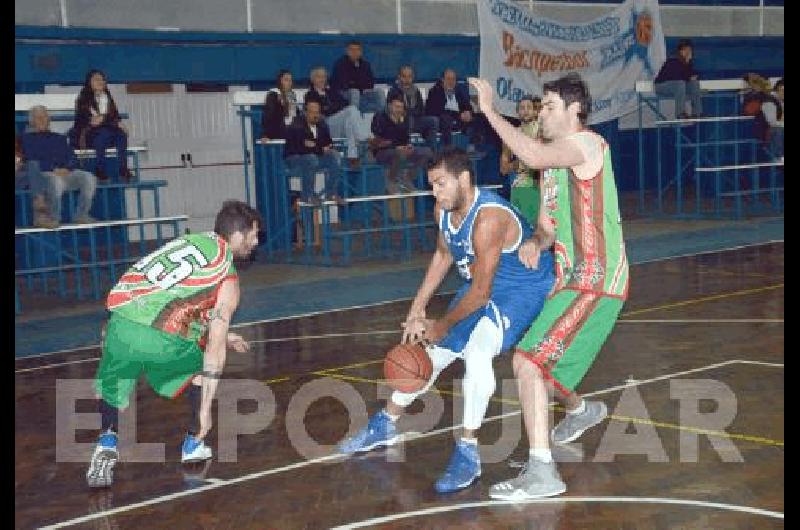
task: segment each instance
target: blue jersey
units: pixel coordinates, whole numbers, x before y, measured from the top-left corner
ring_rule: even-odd
[[[510,348],[521,338],[541,309],[545,299],[555,282],[554,262],[552,254],[549,250],[542,251],[538,267],[532,270],[525,267],[520,260],[518,250],[521,243],[532,236],[533,230],[525,218],[516,208],[493,192],[476,188],[474,201],[462,223],[457,228],[453,226],[450,212],[442,210],[438,226],[460,273],[466,282],[449,305],[451,310],[471,287],[471,267],[476,258],[472,242],[473,225],[481,208],[502,208],[512,216],[519,228],[519,236],[512,246],[502,251],[492,284],[489,304],[453,326],[448,334],[438,345],[459,353],[469,340],[475,325],[482,316],[486,316],[496,324],[502,336],[501,341],[503,350]]]
[[[487,207],[504,209],[513,217],[519,228],[519,238],[509,249],[503,249],[493,282],[493,292],[498,291],[523,288],[542,275],[536,270],[530,270],[521,263],[518,253],[520,244],[532,236],[533,230],[521,213],[511,204],[493,192],[476,188],[474,201],[469,211],[457,229],[453,227],[451,212],[443,211],[438,225],[453,258],[459,273],[466,281],[471,282],[471,267],[475,260],[472,238],[473,226],[480,210]]]

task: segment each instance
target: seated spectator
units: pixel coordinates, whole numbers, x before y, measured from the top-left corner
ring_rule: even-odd
[[[409,122],[406,116],[404,98],[396,96],[388,102],[388,109],[374,116],[371,127],[374,135],[371,144],[375,158],[380,163],[389,168],[388,175],[387,191],[392,194],[402,190],[409,191],[415,191],[414,179],[419,167],[425,167],[433,155],[432,150],[424,146],[411,146],[410,141],[410,131]],[[407,166],[404,176],[399,175],[403,165]]]
[[[33,226],[41,228],[54,228],[58,226],[58,223],[50,217],[50,210],[47,198],[48,188],[48,184],[47,180],[41,173],[39,163],[34,160],[26,162],[20,141],[18,136],[15,136],[15,188],[20,189],[28,189],[31,191],[33,211]]]
[[[326,195],[333,200],[340,201],[338,190],[341,178],[341,163],[339,153],[334,149],[329,130],[322,116],[320,103],[314,99],[306,103],[304,115],[298,118],[287,130],[287,140],[285,152],[285,159],[290,176],[300,176],[302,181],[301,200],[319,205]],[[316,195],[314,191],[316,174],[320,169],[325,172],[325,187],[322,194]]]
[[[410,65],[403,65],[399,70],[397,79],[389,91],[387,99],[390,100],[397,96],[403,97],[411,132],[421,134],[430,147],[434,147],[437,133],[439,129],[439,119],[435,116],[427,116],[425,110],[425,104],[419,89],[414,83],[414,71]]]
[[[782,78],[775,83],[774,90],[762,105],[761,112],[767,127],[766,139],[769,143],[769,150],[774,159],[783,162],[784,156],[784,79]]]
[[[380,112],[385,109],[386,99],[383,92],[374,88],[374,78],[370,63],[363,58],[363,47],[359,41],[351,41],[347,46],[345,55],[339,58],[334,65],[330,81],[331,89],[336,91],[362,112]]]
[[[475,144],[483,143],[487,138],[487,134],[491,129],[482,114],[477,115],[473,112],[468,89],[466,85],[458,85],[456,73],[453,69],[448,68],[442,73],[442,78],[438,80],[429,92],[426,104],[426,113],[430,116],[436,116],[439,120],[439,130],[442,135],[443,144],[451,144],[451,132],[460,131],[469,137],[470,143]]]
[[[266,95],[262,117],[262,132],[261,136],[263,140],[287,139],[287,127],[292,124],[298,113],[296,97],[293,90],[292,73],[285,69],[279,71],[276,81],[277,87],[269,90]]]
[[[698,74],[695,70],[692,61],[693,54],[692,45],[689,40],[681,40],[677,47],[677,57],[668,58],[658,73],[654,81],[654,88],[657,95],[667,97],[673,97],[675,104],[675,112],[677,119],[685,119],[703,116],[702,103]],[[690,100],[693,114],[687,114],[685,104],[687,96]]]
[[[68,144],[66,136],[49,131],[50,120],[46,107],[36,106],[29,110],[29,118],[32,131],[24,134],[21,141],[24,158],[29,161],[36,161],[42,174],[48,182],[48,199],[50,210],[50,218],[57,224],[61,219],[61,210],[62,196],[65,191],[79,190],[80,194],[74,221],[81,224],[95,222],[89,215],[96,187],[95,175],[77,168],[78,163],[73,150]]]
[[[776,83],[776,89],[774,95],[769,80],[755,73],[747,73],[744,77],[747,86],[742,95],[742,114],[753,117],[753,134],[762,144],[773,159],[780,159],[783,155],[783,78]]]
[[[510,150],[507,145],[503,144],[500,160],[500,174],[507,177],[511,187],[510,194],[511,203],[519,209],[532,226],[536,226],[538,222],[538,215],[540,204],[540,187],[539,182],[540,174],[538,170],[531,169]],[[538,116],[542,106],[540,97],[524,96],[517,104],[517,111],[520,122],[519,129],[527,136],[534,139],[540,138]]]
[[[346,155],[351,168],[358,167],[358,146],[359,142],[367,140],[368,136],[363,134],[361,124],[362,117],[360,111],[337,92],[329,89],[327,82],[327,73],[324,67],[317,67],[311,71],[310,76],[311,86],[303,99],[306,107],[310,101],[316,101],[320,104],[322,113],[333,138],[347,138],[347,150]]]
[[[77,149],[94,148],[96,155],[96,168],[95,173],[100,180],[107,180],[108,176],[105,171],[106,149],[110,147],[116,147],[119,169],[119,177],[127,182],[132,176],[127,164],[127,157],[126,153],[128,138],[127,133],[121,123],[121,119],[116,104],[108,89],[106,77],[102,71],[96,70],[90,70],[86,77],[84,85],[79,94],[76,103],[76,114],[74,126],[70,132],[72,146]]]

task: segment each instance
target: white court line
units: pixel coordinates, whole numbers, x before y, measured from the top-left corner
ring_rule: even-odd
[[[400,334],[401,330],[377,330],[362,332],[333,333],[327,334],[248,340],[252,344],[274,343],[294,341],[313,340],[350,337],[351,336],[362,336],[396,334]],[[681,324],[704,323],[784,323],[784,319],[619,319],[617,323],[677,323]],[[15,370],[15,373],[22,373],[60,367],[75,364],[98,361],[101,357],[94,357],[79,360],[50,364]]]
[[[230,326],[231,329],[255,325],[265,323],[296,319],[330,313],[341,312],[379,306],[404,301],[412,300],[413,297],[402,298],[360,305],[329,309],[294,315],[279,317],[236,324]],[[775,243],[783,243],[785,240],[770,240],[765,242],[742,245],[720,249],[696,252],[679,255],[669,256],[648,260],[631,262],[631,265],[637,265],[688,257],[707,254],[720,253],[752,247],[759,246],[764,246]],[[92,345],[60,350],[38,354],[28,355],[21,357],[15,358],[15,361],[82,350],[100,348],[101,344]],[[443,295],[451,294],[456,291],[449,291],[436,294]]]
[[[301,468],[323,462],[344,458],[341,454],[331,455],[254,473],[232,479],[224,480],[189,490],[161,496],[116,508],[87,515],[44,527],[44,529],[52,529],[61,528],[128,511],[157,504],[234,484],[256,479],[265,476]],[[737,360],[730,360],[724,362],[661,376],[646,380],[632,382],[591,393],[582,394],[587,397],[610,393],[620,389],[639,386],[683,375],[705,371],[741,362]],[[461,428],[461,424],[426,432],[415,436],[409,436],[404,440],[411,441],[434,436]],[[520,414],[521,410],[511,412],[483,419],[484,423]]]
[[[508,506],[512,507],[527,504],[595,503],[631,503],[654,504],[665,504],[702,507],[741,512],[780,519],[784,519],[784,513],[745,506],[693,500],[651,497],[573,497],[566,496],[560,497],[533,499],[517,501],[483,501],[441,506],[380,517],[334,527],[331,530],[345,530],[368,527],[397,520],[474,508]]]
[[[402,330],[377,330],[362,332],[332,333],[327,334],[248,340],[252,344],[274,343],[294,341],[327,339],[334,338],[341,338],[353,336],[361,336],[395,334],[400,334]],[[619,319],[617,323],[677,323],[681,324],[704,323],[784,323],[784,319]],[[48,369],[75,364],[98,361],[101,357],[94,357],[79,360],[50,364],[15,370],[15,374]]]

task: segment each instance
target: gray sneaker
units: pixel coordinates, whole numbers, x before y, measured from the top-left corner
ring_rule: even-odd
[[[552,438],[554,443],[561,444],[569,443],[580,437],[583,432],[603,421],[608,415],[607,407],[604,402],[598,401],[591,401],[585,400],[586,408],[584,412],[578,415],[568,414],[552,429]]]
[[[490,488],[489,495],[493,499],[514,501],[558,495],[566,491],[566,486],[559,475],[555,461],[545,462],[531,457],[516,478],[496,484]]]

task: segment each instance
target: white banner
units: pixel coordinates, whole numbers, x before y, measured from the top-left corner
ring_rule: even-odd
[[[665,45],[657,0],[628,0],[607,15],[585,23],[565,23],[540,17],[511,0],[478,0],[480,39],[480,77],[488,80],[495,88],[495,104],[502,114],[516,117],[516,102],[524,95],[542,96],[542,84],[576,71],[588,84],[593,103],[589,124],[604,122],[635,111],[637,104],[635,84],[638,80],[653,80],[666,58]]]

